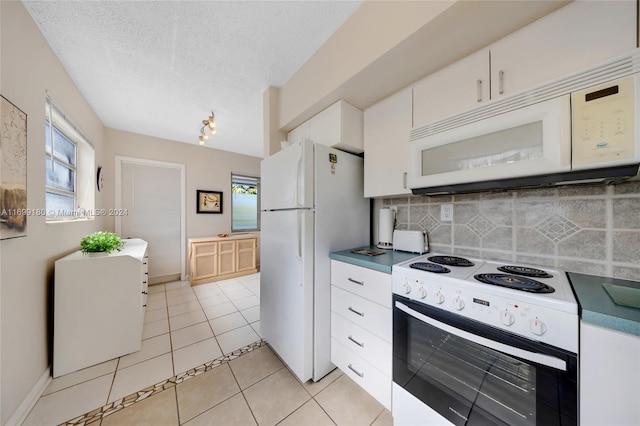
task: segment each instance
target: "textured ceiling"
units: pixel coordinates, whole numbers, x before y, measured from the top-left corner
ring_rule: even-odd
[[[201,122],[212,110],[215,114],[218,134],[207,141],[209,147],[260,157],[263,153],[262,93],[269,86],[279,87],[291,77],[303,64],[360,5],[362,0],[340,1],[57,1],[22,1],[67,71],[105,126],[112,128],[189,143],[197,144]]]

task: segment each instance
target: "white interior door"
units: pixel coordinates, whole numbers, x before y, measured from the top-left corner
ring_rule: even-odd
[[[128,213],[116,218],[116,232],[124,238],[130,237],[141,238],[149,243],[149,276],[151,281],[158,282],[173,276],[179,275],[181,279],[185,279],[184,240],[184,165],[118,157],[116,161],[116,175],[119,180],[116,184],[116,207]]]

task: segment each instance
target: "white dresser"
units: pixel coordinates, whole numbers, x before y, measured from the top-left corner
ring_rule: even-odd
[[[113,252],[109,254],[83,254],[79,251],[55,261],[54,302],[54,325],[53,378],[130,353],[140,350],[143,324],[148,290],[148,246],[146,241],[139,239],[126,239],[124,248],[119,252]]]
[[[331,361],[388,409],[391,409],[392,357],[392,324],[391,291],[392,279],[390,274],[334,260],[331,260],[331,304],[332,308],[331,319]]]

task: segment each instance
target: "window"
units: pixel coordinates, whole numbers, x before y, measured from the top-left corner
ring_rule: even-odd
[[[95,154],[93,146],[83,134],[51,99],[47,98],[46,104],[45,127],[45,159],[46,181],[45,185],[47,221],[55,221],[85,219],[93,217],[94,199],[94,168]]]
[[[232,231],[254,231],[259,230],[259,177],[250,176],[234,173],[232,173],[232,201],[231,205],[232,213]]]

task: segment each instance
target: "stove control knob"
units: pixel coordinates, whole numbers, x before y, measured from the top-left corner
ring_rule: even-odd
[[[427,291],[422,287],[420,287],[418,291],[418,295],[420,299],[425,299],[427,296]]]
[[[409,282],[405,282],[403,286],[405,294],[407,294],[411,293],[411,286],[407,283]]]
[[[547,330],[546,324],[538,318],[533,318],[535,319],[530,320],[530,328],[532,332],[536,335],[540,336],[544,334]]]
[[[434,300],[437,304],[441,304],[444,302],[445,298],[441,291],[437,291],[434,296]]]
[[[515,321],[515,317],[512,313],[505,309],[505,310],[501,312],[501,321],[504,325],[508,326],[512,325]]]
[[[465,305],[464,301],[460,296],[456,296],[452,303],[454,308],[459,311],[463,309],[464,309]]]

